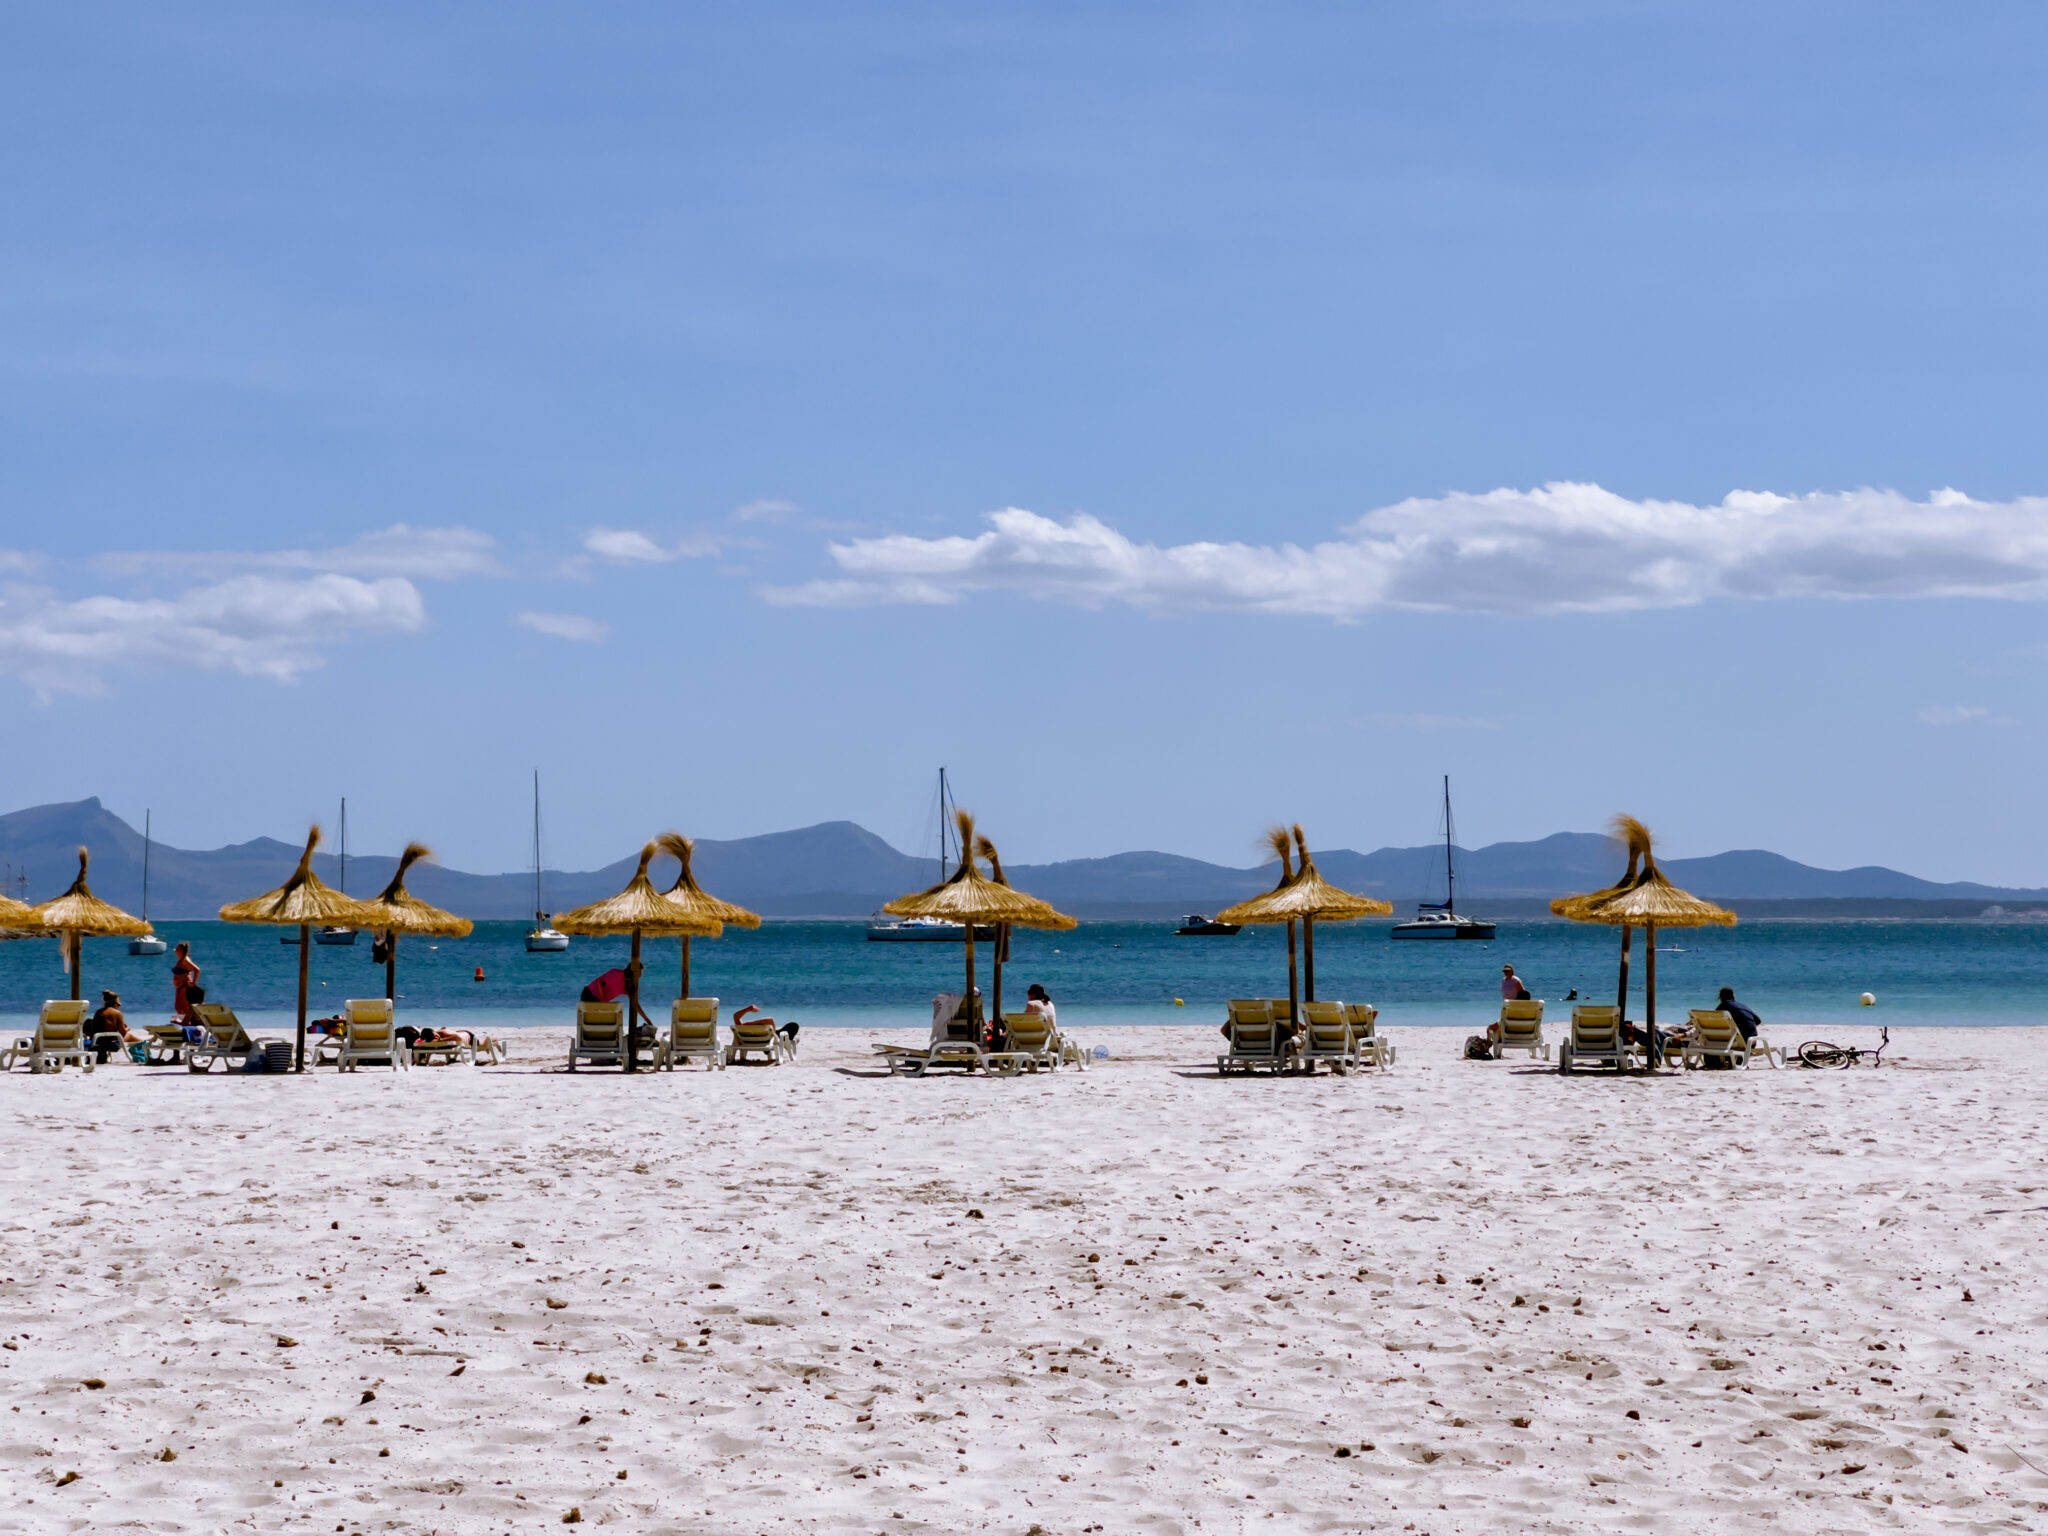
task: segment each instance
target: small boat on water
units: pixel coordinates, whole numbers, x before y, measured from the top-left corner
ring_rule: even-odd
[[[1453,857],[1453,828],[1448,775],[1444,779],[1444,821],[1446,876],[1446,897],[1442,903],[1418,903],[1416,917],[1393,926],[1390,937],[1397,939],[1446,940],[1493,940],[1496,936],[1496,924],[1460,914],[1455,911],[1455,875]]]
[[[1225,936],[1234,935],[1241,931],[1241,925],[1218,922],[1208,914],[1193,913],[1185,916],[1175,931],[1178,936]]]
[[[540,808],[540,796],[537,768],[534,773],[533,850],[535,927],[526,935],[525,946],[528,953],[549,953],[566,951],[569,946],[569,936],[552,927],[549,914],[543,907]]]
[[[898,942],[936,942],[963,943],[966,937],[964,924],[939,918],[921,917],[898,919],[877,915],[867,923],[866,936],[869,941]],[[992,941],[995,937],[994,925],[976,924],[974,930],[975,941]]]
[[[127,952],[132,956],[161,956],[167,952],[167,942],[159,937],[151,935],[130,938]],[[151,811],[145,810],[145,847],[142,880],[142,899],[141,916],[146,923],[148,916],[149,875],[151,842]]]
[[[357,930],[343,926],[328,925],[317,928],[314,935],[316,944],[335,946],[352,946],[356,943]],[[346,896],[346,797],[341,800],[339,822],[339,867],[337,889],[340,894]]]

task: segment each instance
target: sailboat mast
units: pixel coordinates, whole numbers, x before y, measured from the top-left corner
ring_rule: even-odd
[[[149,874],[151,835],[151,812],[146,808],[145,817],[145,852],[142,891],[142,917],[146,922],[148,913]]]
[[[1446,913],[1455,916],[1455,897],[1453,853],[1453,829],[1448,774],[1444,775],[1444,806],[1447,892]]]
[[[950,846],[947,809],[949,794],[946,768],[942,765],[939,770],[939,803],[940,857],[939,883],[944,883],[949,874]]]
[[[536,922],[542,921],[543,912],[541,888],[540,800],[537,768],[533,774],[534,795],[533,802],[533,838],[534,900]]]
[[[339,839],[340,843],[338,889],[341,894],[346,895],[346,797],[341,797],[339,821],[340,825]]]

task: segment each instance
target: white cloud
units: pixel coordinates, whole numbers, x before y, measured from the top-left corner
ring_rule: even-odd
[[[732,515],[733,521],[778,523],[800,515],[801,509],[797,504],[784,500],[763,499],[746,503],[735,510]]]
[[[0,573],[27,573],[33,570],[38,563],[37,559],[26,552],[9,549],[0,548]]]
[[[1980,705],[1931,705],[1922,708],[1918,713],[1920,723],[1932,726],[1955,726],[1980,721],[1999,722],[1988,708]]]
[[[1986,597],[2048,599],[2048,498],[1983,503],[1948,489],[1918,503],[1895,492],[1870,490],[1797,496],[1735,491],[1717,505],[1631,500],[1594,485],[1558,482],[1540,488],[1412,499],[1369,512],[1333,540],[1310,546],[1202,542],[1165,546],[1134,541],[1095,517],[1079,513],[1062,522],[1014,507],[988,515],[989,530],[973,537],[924,538],[899,533],[829,545],[840,576],[762,592],[770,603],[836,606],[955,603],[976,592],[1000,588],[1089,608],[1118,603],[1158,614],[1210,611],[1354,618],[1381,609],[1537,614],[1663,609],[1728,598]]]
[[[516,622],[539,633],[564,640],[588,643],[601,642],[609,635],[609,625],[580,615],[528,610],[516,614]]]
[[[715,540],[700,535],[686,537],[673,546],[664,546],[640,531],[596,527],[585,536],[583,547],[587,553],[616,564],[663,563],[685,558],[700,558],[717,554],[720,547]]]
[[[0,592],[0,670],[23,678],[41,694],[101,691],[101,673],[112,666],[155,666],[231,671],[288,682],[321,663],[324,648],[355,635],[411,633],[425,626],[424,606],[416,587],[400,577],[366,580],[325,572],[308,578],[245,574],[168,597],[133,599],[104,594],[64,601],[45,589],[14,585]]]
[[[495,556],[495,541],[487,534],[463,527],[419,528],[399,524],[363,535],[350,544],[325,548],[266,551],[142,551],[108,554],[92,562],[99,570],[118,575],[170,572],[217,575],[232,570],[287,570],[325,572],[371,578],[388,577],[447,580],[504,573]]]

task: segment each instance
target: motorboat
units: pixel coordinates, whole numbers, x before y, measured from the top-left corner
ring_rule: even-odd
[[[1181,924],[1175,931],[1178,936],[1225,936],[1234,935],[1241,931],[1241,925],[1219,922],[1207,914],[1193,913],[1183,917]]]
[[[866,936],[869,941],[902,942],[939,942],[964,943],[966,938],[966,924],[933,917],[892,918],[878,915],[867,923]],[[978,941],[992,941],[995,937],[995,925],[977,924],[974,928],[974,938]]]

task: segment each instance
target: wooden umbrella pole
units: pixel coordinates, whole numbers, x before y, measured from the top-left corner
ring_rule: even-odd
[[[628,1009],[625,1024],[625,1053],[624,1070],[629,1073],[637,1072],[637,1050],[635,1042],[635,1033],[639,1011],[639,983],[643,968],[641,957],[642,933],[637,926],[632,932],[631,954],[626,973],[627,979]]]
[[[399,933],[394,929],[388,932],[386,938],[386,1000],[395,1004],[395,956]]]
[[[299,928],[298,975],[295,1072],[303,1073],[305,1069],[306,1018],[308,989],[308,950],[310,946],[310,925],[302,923]]]
[[[1632,933],[1632,927],[1624,925],[1622,929],[1617,1006],[1617,1016],[1621,1021],[1626,1019]]]
[[[964,1002],[971,1020],[977,1015],[974,1007],[975,981],[975,952],[974,923],[970,917],[963,925],[966,937],[964,946],[966,987]],[[977,1049],[981,1043],[977,1041]]]
[[[1287,937],[1289,984],[1289,1017],[1287,1022],[1291,1025],[1297,1020],[1299,995],[1295,923],[1290,919],[1287,924]]]
[[[1653,923],[1646,926],[1646,965],[1645,978],[1646,1000],[1646,1027],[1648,1038],[1647,1061],[1653,1070],[1659,1066],[1659,1043],[1656,1028],[1656,929]]]
[[[687,1000],[691,995],[691,937],[687,934],[680,936],[680,949],[681,953],[680,976],[681,996]]]
[[[1314,1002],[1316,996],[1313,942],[1313,919],[1305,917],[1303,921],[1303,959],[1304,965],[1303,996],[1306,1001]]]
[[[999,1025],[1003,1016],[1002,1001],[1003,967],[1007,945],[1008,925],[999,924],[996,929],[992,962],[992,1020]]]
[[[70,948],[70,998],[75,1001],[81,999],[82,932],[75,930],[68,936]]]

